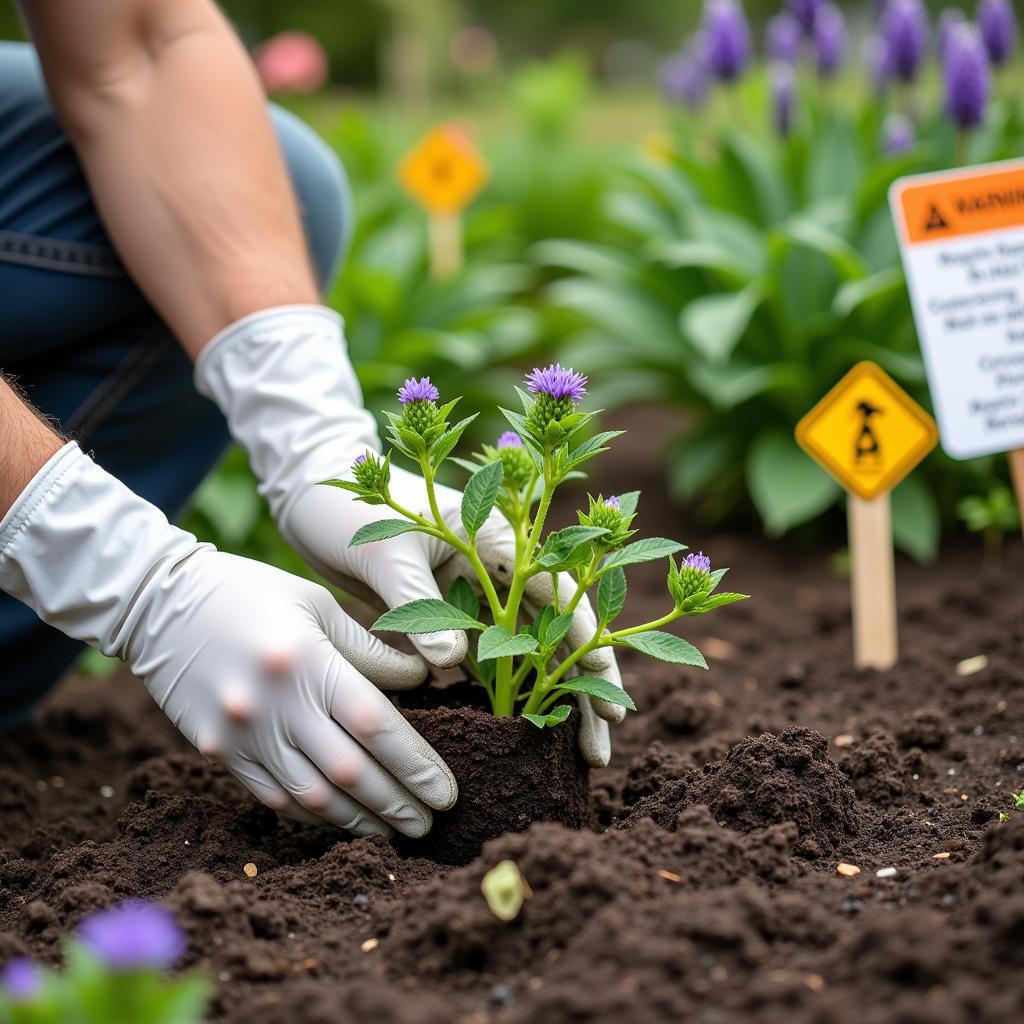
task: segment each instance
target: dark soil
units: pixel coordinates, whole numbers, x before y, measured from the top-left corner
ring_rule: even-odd
[[[233,1024],[452,1024],[542,1024],[689,1021],[705,1024],[999,1024],[1024,1018],[1024,813],[998,823],[1024,782],[1024,556],[1015,538],[997,568],[982,568],[979,549],[965,541],[930,568],[898,563],[902,658],[891,672],[853,670],[847,581],[832,572],[828,549],[813,553],[757,538],[699,536],[635,468],[619,462],[612,490],[648,486],[638,523],[646,533],[678,536],[734,568],[727,583],[755,599],[687,624],[686,634],[708,654],[707,674],[623,656],[623,676],[640,709],[616,730],[613,765],[591,775],[592,831],[542,821],[521,833],[523,807],[509,805],[509,829],[466,866],[451,868],[376,840],[349,840],[282,821],[247,798],[220,770],[201,762],[132,680],[74,681],[21,732],[0,738],[0,963],[17,952],[56,961],[61,939],[89,912],[131,894],[164,899],[189,932],[189,961],[218,980],[212,1019]],[[513,923],[493,918],[479,890],[483,873],[506,857],[516,861],[534,893]],[[630,622],[661,613],[664,571],[656,565],[630,571]],[[447,725],[430,735],[445,753],[476,740]],[[982,654],[989,660],[979,671],[960,675],[957,664]],[[836,873],[841,861],[861,869],[854,877]],[[531,790],[556,782],[547,768]]]

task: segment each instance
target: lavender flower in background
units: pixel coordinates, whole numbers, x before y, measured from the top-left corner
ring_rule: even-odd
[[[407,379],[396,395],[403,406],[415,401],[424,401],[435,402],[439,397],[438,389],[432,384],[429,376],[421,379],[411,378]]]
[[[697,110],[703,103],[708,93],[708,78],[705,70],[695,53],[682,51],[670,57],[662,64],[660,72],[660,84],[662,92],[667,99],[680,104],[691,110]]]
[[[115,908],[95,914],[86,919],[79,929],[78,936],[87,949],[107,966],[115,970],[122,971],[153,969],[164,970],[174,965],[185,952],[186,940],[172,913],[165,908],[140,900],[128,900]]]
[[[883,127],[883,148],[885,153],[890,156],[898,155],[907,151],[915,144],[915,132],[913,122],[904,114],[897,112],[892,112],[886,117]]]
[[[802,40],[802,27],[795,17],[784,11],[769,19],[767,24],[765,39],[765,53],[769,60],[795,64],[800,55]]]
[[[946,108],[946,112],[963,133],[979,125],[983,119],[990,89],[989,59],[981,34],[974,26],[966,24],[953,29],[949,39],[943,68]]]
[[[42,983],[41,973],[34,963],[24,957],[16,957],[9,962],[0,976],[0,987],[11,1001],[16,1004],[24,1003],[33,999],[41,989]]]
[[[523,448],[523,442],[519,434],[513,431],[506,431],[500,435],[497,441],[497,449],[510,448]]]
[[[787,0],[787,9],[797,21],[805,34],[809,37],[812,33],[818,11],[822,4],[822,0]]]
[[[542,369],[536,367],[527,376],[525,382],[530,393],[546,395],[555,400],[570,399],[574,404],[579,402],[586,393],[587,378],[569,368],[563,368],[557,363]]]
[[[960,8],[946,8],[940,13],[937,31],[937,50],[940,61],[944,63],[951,33],[957,26],[966,24],[967,20],[966,16]]]
[[[887,62],[891,75],[905,82],[914,82],[922,63],[928,43],[929,33],[928,15],[921,0],[889,0],[882,15],[881,32],[887,48]]]
[[[863,45],[863,60],[867,66],[876,96],[883,96],[886,91],[893,76],[888,45],[882,37],[876,35],[866,38]]]
[[[1002,65],[1012,56],[1015,46],[1018,30],[1017,18],[1010,0],[981,0],[977,15],[977,22],[991,63],[997,67]]]
[[[846,26],[841,11],[832,3],[826,3],[820,7],[814,25],[813,33],[818,70],[821,77],[826,78],[833,77],[841,66],[845,55],[846,43]]]
[[[751,57],[751,39],[750,28],[743,8],[739,0],[706,0],[700,32],[700,46],[701,56],[709,71],[722,81],[731,82],[742,76],[749,64]]]
[[[770,68],[773,119],[775,128],[780,137],[787,138],[792,134],[795,93],[795,76],[791,65],[784,63],[773,63]]]

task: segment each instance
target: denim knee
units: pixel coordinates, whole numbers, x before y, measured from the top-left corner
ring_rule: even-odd
[[[342,164],[332,149],[307,125],[288,111],[272,105],[270,111],[276,134],[284,155],[298,200],[311,257],[321,290],[326,291],[334,280],[351,239],[353,224],[353,203],[349,183]]]

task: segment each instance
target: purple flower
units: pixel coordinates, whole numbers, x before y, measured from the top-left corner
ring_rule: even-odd
[[[795,17],[785,12],[781,12],[769,20],[766,27],[765,44],[765,52],[769,60],[790,63],[796,62],[800,54],[802,38],[802,27]]]
[[[605,506],[616,510],[620,510],[620,499],[615,495],[607,497],[603,502]]]
[[[947,114],[961,130],[968,130],[980,124],[983,118],[989,94],[990,79],[988,55],[980,34],[973,26],[965,24],[954,29],[949,38],[943,70]]]
[[[927,13],[921,0],[889,0],[882,16],[881,31],[887,50],[886,58],[890,74],[906,82],[911,82],[915,80],[927,47],[929,31]]]
[[[114,908],[91,916],[82,923],[77,934],[82,942],[98,959],[114,970],[167,969],[180,959],[186,949],[186,940],[172,913],[165,908],[140,900],[129,900]]]
[[[532,370],[527,376],[525,382],[530,393],[535,394],[544,394],[556,400],[568,398],[575,404],[579,402],[586,393],[587,378],[569,368],[562,368],[558,363],[545,368]]]
[[[694,569],[700,572],[708,573],[711,569],[711,559],[702,552],[687,554],[682,563],[682,568],[687,568]]]
[[[958,8],[946,8],[940,14],[937,31],[937,50],[940,62],[944,62],[951,33],[955,27],[965,24],[967,19],[963,11]]]
[[[1017,18],[1010,0],[981,0],[977,15],[978,25],[992,64],[999,66],[1005,63],[1011,56],[1015,46],[1018,30]]]
[[[506,431],[500,435],[497,441],[497,448],[501,449],[506,448],[523,448],[523,442],[519,434],[513,431]]]
[[[892,112],[886,117],[883,128],[883,147],[886,154],[892,156],[905,152],[913,146],[915,141],[915,132],[913,122],[904,114],[897,112]]]
[[[839,9],[832,3],[825,3],[818,11],[813,30],[818,70],[820,75],[825,78],[831,77],[839,70],[844,58],[846,46],[846,28],[844,19]]]
[[[34,998],[42,987],[42,979],[40,971],[33,962],[24,957],[16,957],[9,962],[0,976],[0,984],[10,1000],[16,1004],[28,1002]]]
[[[881,36],[869,36],[864,41],[864,62],[868,67],[868,71],[877,96],[883,96],[892,78],[892,66],[889,56],[889,46]]]
[[[773,118],[775,127],[780,137],[788,138],[792,131],[795,94],[795,76],[791,65],[783,63],[773,63],[770,67]]]
[[[708,68],[715,76],[724,81],[734,81],[742,75],[748,66],[751,55],[751,40],[749,24],[742,6],[737,0],[706,0],[700,32],[702,56]]]
[[[367,456],[365,452],[356,457],[353,462],[353,468],[362,465],[366,460]]]
[[[429,376],[418,380],[412,377],[407,379],[396,395],[403,406],[414,401],[436,401],[439,397],[438,389],[432,384]]]
[[[813,30],[817,13],[823,0],[787,0],[787,8],[800,25],[806,35],[810,36]]]
[[[660,70],[660,84],[662,92],[667,99],[681,104],[692,110],[698,109],[706,98],[708,87],[707,75],[695,53],[683,51],[672,56],[663,63]]]

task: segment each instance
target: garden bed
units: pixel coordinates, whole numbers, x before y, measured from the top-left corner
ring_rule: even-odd
[[[1015,541],[998,568],[982,569],[975,546],[956,548],[935,568],[899,564],[902,661],[890,673],[855,672],[851,666],[847,582],[830,571],[828,553],[807,554],[757,538],[700,538],[718,565],[733,565],[730,584],[754,598],[688,631],[709,658],[709,674],[622,657],[625,684],[641,709],[616,731],[614,764],[590,777],[599,832],[574,832],[550,822],[495,840],[470,865],[455,869],[399,854],[381,840],[351,841],[281,821],[191,751],[138,685],[125,677],[73,683],[28,728],[0,740],[0,962],[21,951],[52,961],[63,936],[87,913],[130,894],[167,900],[189,933],[190,959],[218,979],[212,1019],[249,1024],[436,1022],[696,1021],[709,1022],[1005,1022],[1024,1012],[1024,815],[999,825],[1024,781],[1024,606],[1019,589],[1024,560]],[[534,893],[515,922],[504,925],[491,915],[479,891],[482,873],[506,857],[516,861]],[[649,481],[629,478],[622,487],[648,486],[640,509],[644,532],[694,540]],[[657,615],[664,601],[663,568],[656,563],[630,570],[631,617]],[[987,666],[958,675],[957,664],[982,654]],[[836,873],[840,862],[860,868],[855,876]]]

